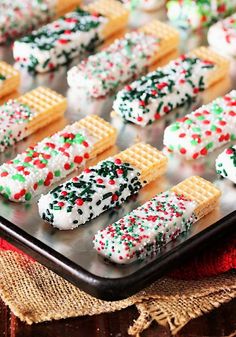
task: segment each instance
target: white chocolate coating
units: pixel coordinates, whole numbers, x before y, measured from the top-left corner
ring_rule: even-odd
[[[146,69],[150,62],[151,57],[158,51],[158,39],[154,36],[138,32],[127,33],[124,38],[118,39],[112,44],[99,53],[92,55],[87,59],[82,61],[79,65],[72,68],[68,73],[67,79],[70,87],[84,90],[94,97],[100,97],[105,95],[112,90],[117,88],[121,84],[133,79],[140,74]]]
[[[236,139],[236,91],[234,90],[223,97],[220,97],[207,105],[204,105],[181,119],[172,124],[165,129],[163,142],[169,151],[177,153],[183,156],[187,159],[196,159],[201,156],[205,156],[210,152],[230,141]]]
[[[31,34],[19,40],[14,43],[13,51],[14,59],[22,65],[27,67],[31,71],[40,72],[44,72],[52,70],[56,68],[60,65],[66,64],[76,56],[78,56],[88,48],[93,45],[101,39],[101,32],[108,19],[102,16],[93,15],[77,8],[77,11],[71,12],[51,23],[42,27]]]
[[[234,183],[236,184],[236,146],[233,146],[225,150],[217,157],[216,162],[216,169],[217,173],[221,175],[221,176],[230,180]]]
[[[156,196],[115,223],[110,225],[104,229],[97,232],[94,239],[94,247],[98,253],[112,261],[119,264],[127,264],[154,254],[158,251],[159,248],[174,239],[183,232],[187,231],[191,225],[195,222],[194,209],[197,207],[195,202],[187,200],[183,197],[177,195],[173,192],[167,191]]]
[[[82,166],[89,157],[89,154],[96,139],[88,134],[85,129],[79,129],[76,123],[66,127],[52,136],[44,139],[33,147],[29,147],[26,151],[18,155],[12,160],[0,166],[0,193],[10,200],[17,202],[29,200],[37,194],[40,194],[47,187],[60,180],[75,170],[78,166]]]
[[[122,163],[119,159],[109,158],[88,169],[77,177],[73,178],[61,185],[55,188],[46,195],[42,195],[38,202],[39,212],[40,216],[46,221],[52,224],[53,226],[63,230],[73,229],[96,217],[109,208],[117,206],[126,200],[128,196],[135,193],[141,188],[141,184],[138,178],[139,172],[128,163]]]
[[[125,120],[139,125],[143,127],[153,122],[169,112],[195,97],[198,93],[206,88],[207,79],[214,65],[208,61],[193,57],[185,56],[181,56],[181,57],[171,62],[165,66],[154,71],[128,85],[118,93],[114,102],[113,107],[114,111],[118,114]]]
[[[225,19],[218,22],[210,27],[208,31],[208,35],[207,36],[209,45],[218,50],[223,54],[227,54],[232,56],[236,56],[236,14],[233,15]]]

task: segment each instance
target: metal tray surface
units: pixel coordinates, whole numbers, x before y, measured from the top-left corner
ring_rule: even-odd
[[[215,157],[223,150],[223,147],[204,158],[191,162],[187,162],[173,155],[169,158],[168,173],[142,189],[138,196],[134,196],[120,207],[106,212],[92,221],[72,231],[60,231],[43,222],[38,214],[37,203],[37,198],[28,203],[12,203],[0,197],[0,235],[8,240],[66,279],[87,292],[99,298],[107,300],[116,300],[127,297],[140,290],[162,275],[172,267],[178,265],[187,257],[197,253],[202,247],[214,245],[214,240],[219,238],[233,230],[236,217],[235,209],[236,189],[232,183],[218,178],[214,168]],[[220,207],[194,225],[190,231],[165,247],[146,261],[134,263],[128,266],[117,266],[107,262],[97,254],[93,247],[92,240],[95,233],[100,229],[115,221],[153,196],[157,193],[165,190],[189,176],[195,174],[200,175],[216,184],[222,192]],[[138,140],[142,140],[162,149],[163,132],[166,126],[172,122],[178,117],[187,113],[204,103],[208,102],[235,87],[236,75],[236,67],[232,60],[231,83],[227,78],[205,92],[191,105],[174,111],[159,121],[145,128],[141,128],[130,124],[125,124],[118,118],[112,118],[110,114],[114,95],[97,100],[91,99],[83,92],[76,92],[68,88],[66,80],[66,72],[72,65],[61,68],[54,73],[34,76],[21,69],[22,83],[20,92],[23,93],[40,85],[48,86],[67,96],[68,100],[68,108],[64,119],[60,120],[26,139],[15,146],[7,149],[0,157],[0,163],[15,157],[17,153],[23,150],[28,146],[59,130],[68,123],[82,118],[88,114],[97,114],[111,122],[119,131],[117,146],[104,153],[93,161],[95,163],[104,158],[128,147]],[[205,44],[205,34],[183,36],[181,52],[187,51],[201,44]],[[131,20],[131,27],[136,26],[137,22],[143,24],[153,18],[164,17],[162,12],[148,14],[135,13]],[[0,58],[13,65],[11,47],[1,47],[0,52]],[[79,60],[72,62],[76,64]]]

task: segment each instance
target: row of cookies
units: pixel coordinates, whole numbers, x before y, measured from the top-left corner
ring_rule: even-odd
[[[39,211],[42,218],[58,228],[63,229],[75,228],[97,216],[109,208],[120,205],[129,196],[137,192],[146,184],[165,173],[167,165],[167,159],[161,152],[147,144],[139,143],[115,156],[106,159],[95,166],[86,168],[80,175],[56,187],[46,195],[42,195],[39,201]],[[118,222],[97,234],[94,240],[95,247],[98,252],[115,262],[128,263],[145,256],[162,245],[177,237],[180,233],[187,230],[195,221],[209,212],[216,206],[219,199],[220,193],[212,184],[199,177],[191,177],[179,186],[156,197]],[[116,139],[116,130],[100,118],[96,116],[90,116],[69,126],[52,136],[46,138],[34,146],[30,147],[24,152],[0,167],[0,191],[5,197],[15,201],[28,201],[37,194],[43,193],[44,189],[58,182],[79,167],[83,166],[88,159],[95,156],[115,143]],[[128,238],[133,240],[128,253],[127,242]],[[63,110],[63,100],[60,96],[60,106]],[[230,104],[233,110],[236,104]],[[31,93],[31,101],[35,95]],[[120,231],[116,231],[121,224]],[[114,246],[116,241],[120,244]],[[112,236],[112,241],[107,239]]]
[[[25,0],[23,3],[18,0],[11,1],[5,0],[0,3],[0,43],[5,43],[18,37],[26,34],[44,24],[72,10],[81,3],[81,0],[69,0],[65,1],[59,0],[54,1],[50,0],[36,1]],[[179,27],[195,29],[208,26],[213,22],[230,15],[236,10],[236,2],[231,0],[209,0],[205,1],[173,0],[167,1],[167,14],[170,21]],[[163,0],[122,0],[123,3],[130,9],[138,8],[144,10],[154,10],[159,8],[164,5],[165,1]]]

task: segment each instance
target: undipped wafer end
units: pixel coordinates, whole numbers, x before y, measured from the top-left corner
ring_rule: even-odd
[[[3,61],[0,61],[0,75],[2,75],[6,78],[5,79],[0,86],[0,98],[1,98],[11,93],[12,92],[17,90],[20,84],[20,73],[10,65]]]
[[[96,157],[99,154],[103,152],[115,144],[117,137],[117,130],[102,118],[96,115],[90,115],[77,122],[77,126],[80,128],[86,129],[89,133],[89,134],[97,139],[96,143],[93,145],[93,149],[90,153],[90,158]]]
[[[174,28],[167,24],[159,21],[158,20],[154,20],[140,28],[140,31],[144,32],[145,34],[149,34],[154,36],[160,39],[159,44],[156,55],[154,55],[151,59],[151,60],[150,64],[155,62],[161,58],[165,55],[177,49],[179,45],[180,41],[180,35],[178,31]]]
[[[205,60],[209,61],[215,64],[215,66],[210,73],[206,84],[207,88],[224,78],[229,74],[229,68],[230,64],[229,60],[219,54],[208,47],[207,47],[202,46],[190,52],[189,54],[199,58]]]
[[[167,157],[165,157],[163,153],[152,146],[148,144],[142,143],[138,143],[118,154],[116,157],[120,159],[124,162],[128,162],[129,163],[140,172],[140,179],[143,185],[144,185],[154,180],[165,173],[167,169]]]
[[[108,21],[104,27],[102,31],[102,35],[104,39],[108,38],[108,37],[122,29],[126,27],[128,23],[129,16],[129,12],[119,1],[115,0],[98,0],[84,7],[85,9],[91,13],[94,12],[98,13],[108,18]]]
[[[186,179],[182,182],[175,186],[171,190],[177,194],[184,195],[188,199],[196,202],[197,206],[194,212],[198,219],[202,218],[216,208],[218,204],[221,193],[212,183],[198,176],[193,176]]]
[[[67,101],[65,97],[52,90],[48,88],[43,87],[39,87],[21,96],[17,100],[26,105],[30,107],[35,113],[34,117],[29,121],[27,128],[29,134],[30,134],[59,118],[63,116],[67,106]]]
[[[58,17],[64,15],[68,12],[73,10],[75,8],[81,4],[81,0],[56,0],[56,8],[55,13],[56,11],[56,17]]]

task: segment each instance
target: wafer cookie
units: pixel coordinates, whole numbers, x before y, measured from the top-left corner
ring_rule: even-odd
[[[188,199],[196,202],[196,206],[194,212],[197,219],[198,220],[214,209],[218,204],[221,193],[212,183],[198,176],[193,176],[188,178],[182,182],[172,188],[171,187],[171,191],[179,195],[184,195]]]
[[[84,8],[78,8],[74,11],[69,13],[53,22],[46,25],[32,32],[31,35],[24,37],[14,43],[13,50],[13,54],[15,59],[21,66],[25,66],[29,71],[38,72],[46,72],[54,69],[61,65],[69,63],[73,58],[82,54],[86,51],[90,51],[103,42],[108,36],[121,29],[127,24],[128,18],[128,12],[124,9],[122,5],[115,0],[99,0]]]
[[[181,1],[177,0],[170,0],[167,4],[167,14],[170,21],[177,26],[181,28],[194,30],[199,28],[206,27],[213,23],[221,18],[228,16],[236,10],[236,0],[217,0],[197,1],[185,0]]]
[[[117,89],[122,84],[135,78],[146,71],[150,65],[169,53],[177,49],[179,42],[179,34],[175,29],[159,21],[155,20],[139,30],[127,33],[123,38],[117,40],[109,46],[98,53],[90,56],[78,65],[69,70],[67,78],[69,86],[75,88],[84,90],[94,97],[100,97],[105,95],[111,91]]]
[[[52,224],[53,226],[63,230],[75,228],[96,217],[108,209],[119,205],[125,201],[127,197],[138,192],[140,188],[163,173],[167,166],[167,160],[165,156],[156,149],[147,144],[139,143],[115,156],[102,161],[96,165],[91,167],[78,176],[55,188],[47,194],[40,197],[38,205],[40,216],[46,221]]]
[[[38,87],[38,88],[15,99],[11,99],[1,106],[0,107],[0,152],[4,151],[8,147],[23,139],[49,123],[57,119],[63,115],[66,109],[66,99],[62,96],[49,88]]]
[[[230,180],[235,184],[236,184],[236,146],[231,146],[223,151],[217,158],[216,161],[216,170],[217,174],[221,175],[221,176]]]
[[[214,185],[200,177],[195,176],[187,179],[171,189],[165,192],[156,195],[152,199],[125,216],[116,222],[97,232],[93,240],[94,246],[98,253],[112,261],[119,264],[128,264],[137,260],[145,258],[149,256],[155,256],[162,246],[175,239],[181,234],[189,230],[193,223],[213,210],[217,205],[220,196],[220,192]]]
[[[221,56],[206,47],[201,47],[172,61],[165,66],[160,68],[142,77],[119,91],[113,105],[114,112],[118,114],[125,120],[143,126],[150,124],[164,115],[176,108],[191,100],[204,90],[227,75],[229,68],[229,62]]]
[[[208,104],[201,107],[170,125],[165,129],[163,142],[169,152],[174,152],[179,154],[187,159],[196,159],[202,156],[208,155],[208,153],[213,151],[217,148],[231,141],[236,139],[236,90],[234,90],[222,97],[220,97]]]
[[[12,92],[17,90],[20,84],[20,75],[18,71],[13,68],[13,67],[2,61],[0,61],[0,98],[9,94]]]
[[[223,20],[221,20],[216,23],[209,28],[207,36],[208,42],[211,47],[224,53],[225,54],[232,56],[236,56],[236,14],[232,14],[234,15],[230,16]]]
[[[66,127],[62,130],[49,137],[47,137],[35,145],[30,147],[24,152],[16,156],[16,158],[0,166],[0,193],[10,200],[17,202],[30,200],[34,196],[43,192],[45,188],[50,186],[68,175],[79,167],[83,166],[88,159],[94,157],[115,144],[117,134],[116,131],[110,124],[99,117],[95,116],[88,116],[80,121]]]
[[[22,1],[18,0],[11,1],[7,0],[1,0],[0,5],[0,44],[8,42],[33,30],[57,17],[58,17],[64,14],[68,11],[73,9],[80,4],[80,0],[44,0],[40,1],[34,0],[26,0]]]

